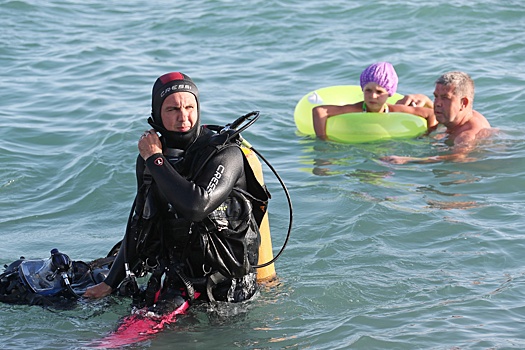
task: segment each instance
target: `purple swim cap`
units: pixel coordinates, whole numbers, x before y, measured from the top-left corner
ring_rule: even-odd
[[[380,62],[371,65],[364,70],[361,74],[360,79],[360,83],[362,90],[368,83],[373,82],[377,84],[386,89],[390,97],[397,91],[398,78],[397,74],[393,66],[388,62]]]

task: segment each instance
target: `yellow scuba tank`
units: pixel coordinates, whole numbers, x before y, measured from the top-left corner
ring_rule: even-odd
[[[259,257],[258,264],[263,264],[273,259],[273,251],[270,230],[268,215],[266,211],[260,226],[261,243],[259,249]],[[264,185],[263,175],[261,162],[253,150],[243,145],[241,148],[243,151],[257,179],[261,185]],[[270,264],[270,265],[257,269],[257,282],[267,282],[272,280],[276,277],[276,273],[274,263]]]

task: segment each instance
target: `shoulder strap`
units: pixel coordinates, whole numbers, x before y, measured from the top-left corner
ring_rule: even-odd
[[[229,134],[225,133],[223,134],[215,133],[209,129],[203,127],[203,131],[199,137],[188,149],[184,160],[185,166],[184,166],[188,173],[186,177],[190,180],[193,180],[198,177],[210,159],[216,154],[227,147],[238,146],[238,143],[234,140],[229,138]]]

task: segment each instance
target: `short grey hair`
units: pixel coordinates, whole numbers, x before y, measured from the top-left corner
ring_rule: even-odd
[[[451,71],[453,72],[448,72],[442,75],[437,79],[435,83],[447,86],[453,85],[455,88],[453,94],[460,97],[466,97],[470,99],[470,102],[474,100],[475,87],[474,82],[470,76],[466,73],[458,71]]]

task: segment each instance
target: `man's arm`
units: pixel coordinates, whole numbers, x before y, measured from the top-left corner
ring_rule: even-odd
[[[393,105],[389,105],[392,112],[400,112],[407,113],[419,116],[427,120],[427,129],[430,131],[434,129],[438,124],[436,117],[432,108],[424,107],[417,107],[406,105],[397,104]]]
[[[426,157],[394,156],[386,156],[379,159],[392,164],[398,164],[417,163],[422,164],[431,163],[435,163],[443,161],[464,162],[469,162],[475,159],[467,156],[475,149],[473,143],[464,143],[462,144],[454,145],[452,149],[450,154],[441,155]]]
[[[227,199],[236,183],[244,173],[242,154],[240,148],[233,146],[222,150],[211,158],[194,181],[189,181],[175,171],[162,154],[155,154],[146,160],[146,165],[160,190],[179,215],[191,221],[200,221]]]
[[[416,157],[394,156],[386,156],[381,158],[381,160],[387,162],[391,164],[398,164],[417,163],[421,164],[430,163],[435,163],[448,160],[456,162],[466,162],[474,160],[474,158],[467,158],[468,154],[462,153],[451,153],[453,154],[435,156],[418,158]]]

